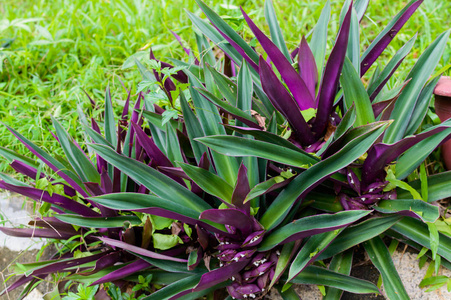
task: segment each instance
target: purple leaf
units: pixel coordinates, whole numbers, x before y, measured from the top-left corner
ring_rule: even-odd
[[[50,161],[51,158],[54,163],[60,164],[59,162],[52,158],[46,153],[41,149],[37,147],[32,143],[17,132],[9,126],[5,125],[12,134],[23,144],[27,147],[29,151],[30,151],[40,159],[63,179],[83,196],[86,197],[87,195],[83,188],[72,178],[72,176],[76,177],[75,173],[71,176],[65,173],[63,170],[65,167],[63,165],[57,166]]]
[[[208,153],[206,152],[204,152],[201,157],[198,165],[201,169],[202,168],[206,170],[209,170],[210,166],[210,162],[208,158]]]
[[[304,36],[303,36],[299,47],[298,60],[299,69],[300,75],[314,100],[316,93],[316,88],[318,81],[318,73],[316,64],[315,59],[307,42]]]
[[[101,185],[104,192],[106,194],[112,193],[113,189],[113,184],[110,178],[106,169],[103,169],[100,175],[101,177]]]
[[[33,226],[46,228],[55,230],[59,231],[63,231],[66,233],[70,233],[73,235],[77,235],[79,232],[75,230],[73,226],[70,224],[65,223],[61,221],[55,217],[45,217],[43,218],[36,218],[35,220],[29,221],[28,225]]]
[[[97,217],[100,215],[94,211],[90,208],[69,198],[63,196],[55,193],[52,194],[52,196],[46,191],[30,187],[26,187],[9,184],[3,181],[0,181],[0,186],[1,188],[15,192],[31,198],[39,202],[40,201],[48,202],[48,203],[59,206],[63,208],[79,214],[83,216],[92,216]]]
[[[239,272],[249,263],[250,259],[247,259],[242,261],[236,262],[214,270],[207,273],[203,274],[197,286],[192,291],[200,291],[214,286],[225,281],[235,275]]]
[[[34,180],[37,179],[37,169],[21,161],[15,160],[13,160],[13,161],[10,165],[14,170],[24,175],[29,177]],[[39,178],[44,178],[45,176],[41,171]]]
[[[326,129],[329,116],[333,110],[333,105],[339,83],[339,80],[346,55],[352,12],[352,1],[344,19],[333,48],[330,55],[324,71],[316,102],[316,106],[318,109],[317,114],[313,128],[313,131],[317,137],[321,137]]]
[[[388,108],[392,105],[391,109],[392,111],[394,109],[393,105],[397,98],[393,98],[388,100],[377,102],[372,104],[373,113],[375,117],[376,118]],[[391,113],[391,111],[390,110],[390,115]]]
[[[370,101],[373,102],[374,100],[383,88],[385,85],[395,72],[399,66],[403,61],[405,57],[404,58],[400,60],[389,74],[376,88],[371,94],[370,97]]]
[[[106,161],[101,157],[97,154],[96,153],[97,165],[97,169],[99,173],[102,173],[102,170],[106,170],[108,169],[107,167],[108,165]],[[94,131],[101,135],[100,127],[98,125],[96,121],[92,118],[91,119],[91,126]],[[91,139],[94,144],[96,142],[92,139]]]
[[[251,232],[253,224],[251,218],[244,213],[236,209],[210,209],[205,211],[200,215],[200,219],[204,219],[212,221],[216,223],[223,224],[235,227],[241,231],[244,235],[248,235]]]
[[[43,280],[48,275],[44,275],[42,276],[35,276],[37,277],[29,276],[22,276],[11,285],[1,292],[0,291],[0,296],[3,296],[6,292],[10,292],[15,289],[25,284],[26,283],[34,280],[37,279]]]
[[[136,209],[129,209],[131,210],[163,217],[177,220],[194,226],[197,225],[207,230],[226,236],[234,236],[205,222],[186,216],[181,213],[177,213],[172,211],[157,207],[148,207],[150,208]],[[124,210],[126,209],[121,209]]]
[[[62,260],[64,261],[59,261],[34,270],[29,276],[32,276],[45,274],[54,273],[65,270],[66,269],[85,264],[90,262],[95,261],[103,257],[109,253],[107,252],[102,252],[100,253],[81,258]]]
[[[179,262],[187,262],[187,260],[168,256],[157,253],[137,246],[131,245],[121,241],[104,237],[98,237],[98,239],[107,244],[114,247],[118,247],[131,252],[148,257],[156,259]]]
[[[244,207],[244,201],[247,195],[250,191],[250,187],[248,178],[247,173],[247,169],[244,164],[241,164],[240,169],[239,167],[238,174],[236,184],[233,192],[232,195],[231,201],[233,205],[237,206],[238,208],[242,208],[245,210],[246,214],[250,214],[250,206]]]
[[[370,44],[370,49],[369,51],[361,61],[361,76],[363,76],[381,54],[386,48],[400,30],[409,19],[423,1],[424,0],[418,0],[405,10],[399,17],[388,32],[383,32],[374,39],[378,42],[374,46]]]
[[[104,276],[91,284],[89,285],[91,286],[107,282],[111,282],[134,274],[145,269],[150,268],[151,264],[141,259],[139,259],[119,269],[113,271]],[[97,269],[97,264],[96,267]]]
[[[191,53],[190,49],[184,47],[180,36],[173,31],[171,29],[170,31],[174,36],[176,38],[180,45],[184,50],[187,55],[189,55]]]
[[[277,46],[261,31],[241,8],[242,13],[252,31],[259,42],[268,55],[268,56],[274,64],[291,92],[300,109],[303,110],[315,107],[314,99],[304,81]],[[259,66],[261,66],[261,62],[259,62]]]
[[[14,228],[0,227],[0,231],[10,236],[20,237],[24,237],[31,238],[29,237],[42,238],[63,239],[68,239],[74,236],[72,232],[68,233],[56,229],[52,229],[44,228],[46,229],[30,228]]]
[[[362,172],[362,183],[367,185],[377,180],[383,180],[385,175],[384,168],[402,154],[417,143],[429,137],[446,129],[448,127],[442,126],[417,135],[405,138],[393,144],[388,144],[382,143],[376,144],[368,151],[368,155],[363,165]]]
[[[134,130],[139,141],[149,157],[153,159],[157,166],[172,167],[174,166],[171,162],[164,154],[156,145],[150,137],[142,130],[140,126],[139,126],[133,122],[131,122],[131,124]]]
[[[260,62],[259,60],[260,69],[259,73],[261,78],[262,87],[269,99],[276,109],[282,113],[287,119],[291,126],[291,128],[294,132],[296,136],[301,142],[305,146],[315,143],[314,135],[311,132],[310,128],[301,114],[298,106],[283,85],[279,80],[276,75],[271,69],[271,68],[260,55]]]
[[[359,195],[361,194],[361,190],[360,181],[356,174],[354,172],[351,168],[348,168],[347,173],[347,177],[348,183],[353,190]]]
[[[173,31],[171,29],[171,32],[177,40],[184,50],[188,55],[193,54],[194,59],[195,61],[195,65],[199,65],[199,61],[198,61],[197,57],[195,57],[191,50],[192,49],[186,48],[183,46],[181,37]],[[179,81],[183,83],[187,83],[188,82],[188,78],[187,78],[186,74],[181,71],[180,70],[177,74],[178,76],[178,73],[182,73],[186,78],[186,82]],[[162,62],[162,66],[165,67],[167,67],[163,65],[163,63]],[[174,76],[173,76],[174,78],[176,77]],[[170,64],[165,64],[168,65]]]

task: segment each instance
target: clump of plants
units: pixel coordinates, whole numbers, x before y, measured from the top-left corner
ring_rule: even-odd
[[[40,163],[5,149],[1,151],[13,168],[36,182],[33,186],[2,175],[1,188],[20,193],[41,203],[41,217],[31,221],[28,228],[0,228],[5,233],[16,236],[58,239],[62,246],[53,260],[22,266],[21,275],[7,290],[27,284],[24,295],[50,274],[64,274],[64,280],[111,287],[97,290],[97,298],[119,297],[131,282],[137,283],[134,291],[139,299],[194,299],[210,295],[216,299],[261,299],[275,286],[285,295],[293,293],[292,284],[314,284],[328,287],[321,290],[327,299],[339,299],[344,291],[363,294],[381,292],[375,284],[351,276],[353,247],[362,246],[381,275],[386,295],[392,299],[409,298],[381,237],[390,237],[428,253],[438,266],[451,267],[451,240],[444,232],[439,209],[432,202],[451,195],[446,185],[451,179],[448,172],[427,176],[424,162],[428,155],[451,135],[451,122],[430,126],[425,120],[438,74],[433,74],[448,41],[449,31],[444,32],[424,52],[401,84],[389,90],[386,85],[413,46],[415,36],[396,53],[383,69],[376,68],[366,86],[361,79],[423,1],[411,1],[384,29],[362,54],[359,39],[359,25],[369,1],[345,1],[340,18],[340,29],[326,61],[326,44],[330,5],[328,1],[308,43],[304,36],[298,47],[290,52],[284,42],[271,1],[266,1],[265,10],[271,38],[262,32],[243,10],[243,17],[257,40],[257,47],[251,46],[222,19],[200,0],[196,0],[209,22],[191,13],[199,55],[187,48],[187,61],[170,59],[170,63],[157,60],[151,51],[149,62],[135,61],[143,77],[130,117],[130,95],[118,122],[114,117],[110,92],[106,92],[103,125],[80,115],[88,143],[80,146],[65,131],[58,121],[54,120],[55,136],[66,157],[53,157],[13,129],[7,128],[39,159]],[[223,55],[216,55],[215,47],[223,51]]]

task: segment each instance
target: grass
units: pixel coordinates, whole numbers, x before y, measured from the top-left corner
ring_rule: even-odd
[[[70,134],[80,141],[77,107],[89,115],[100,113],[92,110],[83,89],[97,101],[102,102],[105,88],[110,85],[118,113],[127,94],[121,82],[134,93],[141,78],[135,67],[122,69],[123,62],[137,52],[147,50],[152,47],[157,57],[183,57],[183,51],[168,30],[173,30],[179,34],[187,45],[195,45],[190,22],[183,9],[202,14],[193,0],[109,0],[84,1],[80,0],[3,0],[0,5],[0,120],[16,129],[34,142],[51,152],[61,153],[49,131],[51,127],[50,116],[54,116],[61,121]],[[418,31],[418,38],[412,52],[406,59],[398,77],[409,71],[423,50],[442,32],[450,27],[451,1],[426,0],[385,52],[383,58],[379,63],[383,66],[396,51]],[[292,49],[297,45],[302,35],[307,35],[318,18],[324,1],[303,0],[274,1],[287,44]],[[363,47],[367,47],[369,43],[408,1],[372,0],[362,24],[361,38]],[[223,16],[229,16],[229,20],[246,38],[251,38],[250,30],[244,25],[238,6],[242,6],[259,25],[265,24],[262,0],[239,1],[225,0],[213,1],[205,1]],[[25,155],[29,152],[1,125],[0,130],[0,146],[14,149]],[[333,43],[338,27],[338,17],[342,1],[331,1],[332,13],[329,29],[329,46]],[[451,52],[449,46],[442,60],[442,67],[449,63]],[[6,162],[1,162],[0,171],[6,170]],[[396,79],[388,84],[393,85]]]

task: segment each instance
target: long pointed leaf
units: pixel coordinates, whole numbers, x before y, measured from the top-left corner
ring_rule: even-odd
[[[399,198],[395,200],[384,200],[379,202],[377,206],[374,207],[375,210],[384,213],[394,213],[420,219],[424,222],[435,222],[440,216],[438,207],[427,203],[422,200],[403,200]]]
[[[90,146],[107,161],[131,177],[138,182],[142,184],[157,195],[164,198],[172,198],[177,197],[181,203],[185,206],[197,211],[201,212],[206,209],[210,208],[209,205],[196,195],[168,177],[146,165],[133,159],[120,155],[110,148],[102,145],[94,144]]]
[[[338,86],[340,76],[345,58],[348,41],[352,10],[352,6],[350,6],[344,20],[339,32],[334,46],[327,62],[321,82],[318,95],[316,101],[316,106],[318,110],[313,130],[317,136],[322,136],[326,128],[329,116],[332,111],[333,104]]]
[[[388,143],[392,143],[398,141],[404,137],[410,120],[418,98],[423,87],[434,70],[440,59],[446,46],[450,32],[450,29],[440,35],[423,53],[418,60],[405,80],[411,80],[404,89],[398,99],[390,118],[394,120],[393,124],[388,129],[384,136],[383,142]]]
[[[381,273],[385,291],[389,299],[410,299],[410,298],[392,261],[390,253],[384,243],[380,237],[376,237],[372,239],[367,241],[363,244],[365,249],[369,256],[372,262]]]
[[[310,47],[314,56],[317,68],[318,73],[318,77],[321,78],[323,71],[324,62],[327,43],[327,32],[331,11],[330,0],[328,0],[324,6],[319,19],[313,30],[312,37],[310,43]]]
[[[287,281],[291,281],[295,277],[304,269],[314,261],[321,253],[337,236],[342,230],[334,230],[334,231],[318,234],[311,237],[308,240],[303,246],[293,261],[290,267]]]
[[[416,33],[402,48],[398,50],[398,51],[392,58],[385,67],[376,79],[372,81],[367,90],[367,91],[370,96],[371,101],[373,101],[402,62],[412,48],[416,40],[417,36]]]
[[[347,57],[345,59],[340,80],[344,92],[344,96],[345,102],[347,107],[351,107],[354,103],[356,111],[356,120],[354,126],[358,126],[365,125],[376,121],[373,112],[370,99],[367,92],[364,87],[357,72],[354,68],[352,63]]]
[[[329,270],[346,275],[350,275],[352,266],[353,255],[353,251],[348,251],[340,255],[335,255],[332,259],[329,266]],[[343,292],[342,290],[330,287],[326,287],[326,294],[323,298],[323,300],[340,300]]]
[[[381,127],[376,128],[372,131],[354,139],[345,146],[337,153],[325,160],[321,161],[299,175],[284,189],[274,201],[262,217],[260,221],[266,230],[271,230],[281,223],[288,213],[290,209],[296,202],[299,197],[305,194],[319,184],[327,177],[348,165],[366,152],[369,148],[378,138],[384,130],[385,126],[381,124]]]
[[[276,15],[273,4],[272,0],[265,0],[265,17],[267,22],[269,26],[271,38],[274,43],[281,51],[289,62],[291,62],[291,58],[283,37]]]
[[[332,287],[340,289],[353,293],[359,294],[380,293],[379,289],[373,284],[367,281],[348,276],[338,273],[332,271],[327,269],[315,266],[309,266],[290,282],[297,284],[310,284],[323,285]]]
[[[399,222],[392,227],[393,230],[401,234],[407,238],[427,248],[431,249],[431,241],[428,227],[426,224],[419,220],[411,218],[405,218]],[[443,234],[439,233],[439,240],[440,240],[437,251],[437,254],[451,263],[451,238]]]
[[[278,229],[266,237],[259,247],[259,251],[267,251],[280,244],[289,242],[298,239],[322,233],[336,230],[347,226],[369,214],[371,211],[360,211],[357,210],[353,211],[345,211],[334,214],[324,214],[298,219]]]
[[[303,110],[315,107],[313,98],[303,80],[280,50],[253,22],[244,11],[245,10],[241,9],[243,15],[246,21],[259,42],[268,55],[268,56],[274,64],[291,92],[300,109]],[[261,67],[261,58],[258,66]]]
[[[261,141],[232,136],[222,135],[197,138],[196,140],[208,146],[213,150],[226,155],[239,157],[252,156],[259,157],[293,166],[301,167],[318,162],[318,159],[306,153],[302,153],[277,145]]]
[[[308,125],[300,112],[299,107],[272,70],[268,63],[261,57],[260,60],[260,73],[263,89],[267,95],[274,107],[286,117],[298,139],[300,140],[303,145],[309,145],[315,142],[315,140]]]
[[[233,191],[233,187],[224,180],[218,176],[202,168],[197,167],[186,164],[180,163],[180,165],[185,173],[200,187],[206,192],[219,198],[231,204],[232,195]]]
[[[390,22],[379,35],[375,38],[371,44],[365,51],[361,58],[361,71],[360,75],[363,76],[389,44],[407,21],[416,10],[423,1],[424,0],[413,0],[407,4]]]

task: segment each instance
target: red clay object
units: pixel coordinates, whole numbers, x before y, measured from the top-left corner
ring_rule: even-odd
[[[451,118],[451,78],[447,76],[442,76],[438,82],[434,90],[435,98],[435,109],[436,113],[442,122],[450,118]],[[442,155],[445,165],[448,170],[451,170],[451,139],[442,145]]]

